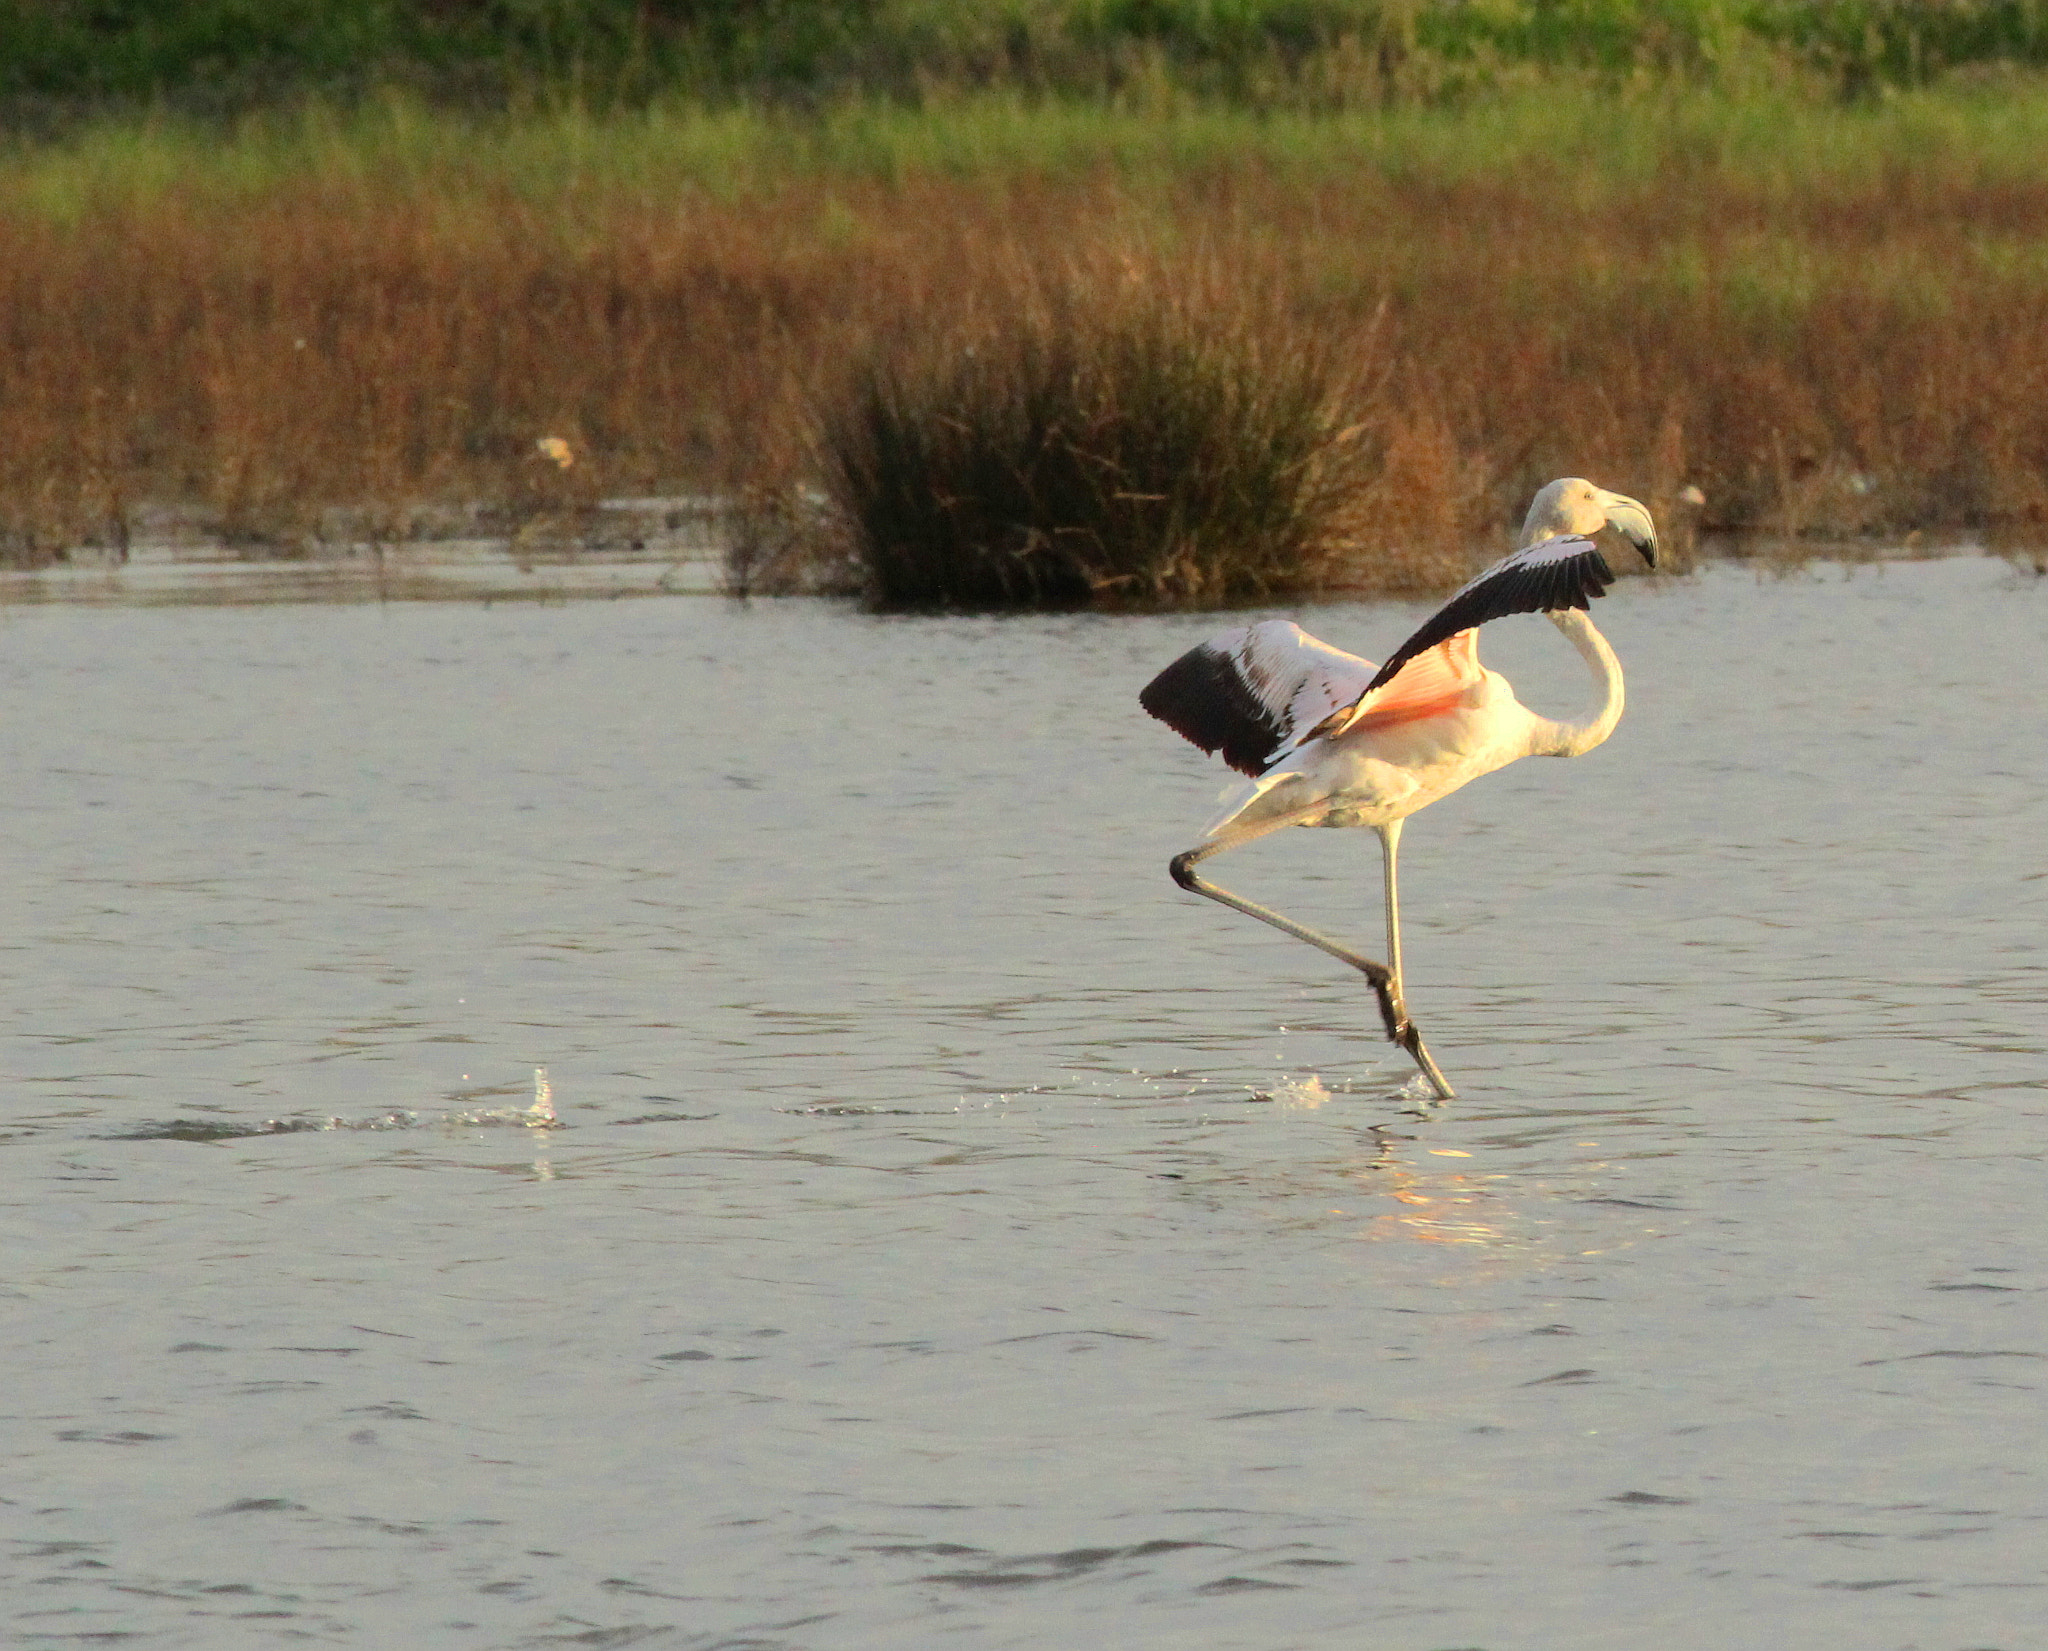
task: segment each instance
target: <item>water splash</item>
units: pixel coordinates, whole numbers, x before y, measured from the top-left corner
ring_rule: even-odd
[[[165,1139],[204,1142],[312,1132],[372,1132],[429,1127],[462,1128],[512,1125],[540,1131],[565,1127],[555,1108],[552,1086],[545,1065],[534,1068],[534,1099],[529,1106],[438,1111],[400,1108],[360,1118],[273,1118],[254,1123],[209,1119],[175,1119],[147,1122],[108,1138],[128,1140]]]
[[[1266,1096],[1273,1104],[1285,1111],[1305,1112],[1318,1110],[1334,1097],[1318,1074],[1310,1073],[1298,1078],[1290,1078],[1275,1086]]]
[[[1395,1098],[1404,1109],[1418,1115],[1429,1116],[1447,1104],[1422,1074],[1417,1072],[1395,1092]]]

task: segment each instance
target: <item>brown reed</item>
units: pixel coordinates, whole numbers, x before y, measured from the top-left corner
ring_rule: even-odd
[[[568,209],[524,194],[304,181],[230,200],[168,191],[60,220],[10,208],[0,219],[0,554],[24,563],[129,541],[156,507],[179,507],[228,540],[303,555],[327,542],[450,532],[585,534],[605,494],[718,490],[808,522],[789,501],[824,478],[818,419],[844,390],[848,363],[892,359],[975,327],[1085,257],[1121,266],[1166,304],[1193,303],[1221,270],[1254,296],[1264,340],[1335,364],[1365,499],[1346,521],[1352,549],[1386,552],[1379,581],[1400,587],[1446,580],[1496,548],[1528,492],[1550,476],[1577,472],[1643,497],[1682,543],[1688,486],[1705,494],[1699,524],[1787,536],[2032,531],[2048,520],[2048,286],[2035,253],[2048,226],[2048,183],[1973,175],[1965,166],[1747,189],[1724,173],[1657,172],[1591,189],[1536,172],[1433,177],[1203,165],[1170,176],[788,178],[748,191],[599,194]]]

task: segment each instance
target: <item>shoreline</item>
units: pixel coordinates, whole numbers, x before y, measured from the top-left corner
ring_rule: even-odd
[[[666,596],[720,597],[732,600],[783,600],[772,593],[737,595],[729,589],[720,546],[678,536],[588,548],[521,546],[501,536],[345,544],[289,558],[259,556],[209,539],[165,539],[135,544],[127,553],[89,549],[39,567],[0,567],[0,610],[56,606],[255,606],[277,604],[457,601],[554,603]],[[1819,567],[1861,568],[1967,559],[2002,560],[2021,573],[2048,573],[2048,539],[2038,550],[1988,544],[1978,537],[1948,540],[1765,542],[1760,535],[1702,535],[1689,566],[1656,573],[1617,569],[1628,579],[1672,580],[1712,568],[1750,567],[1761,575],[1792,576]],[[1247,612],[1331,603],[1417,600],[1415,593],[1328,589],[1240,607]],[[1204,610],[1083,609],[1097,613]],[[1020,619],[1044,610],[1016,609]],[[851,603],[851,597],[808,598]]]

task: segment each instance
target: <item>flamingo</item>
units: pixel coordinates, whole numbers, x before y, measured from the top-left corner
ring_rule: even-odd
[[[1396,859],[1404,819],[1470,781],[1525,756],[1580,756],[1606,740],[1623,714],[1624,692],[1620,662],[1585,610],[1615,577],[1591,536],[1607,525],[1617,529],[1654,565],[1655,527],[1643,504],[1579,478],[1561,478],[1534,495],[1515,551],[1462,587],[1380,666],[1316,640],[1289,621],[1270,620],[1220,633],[1169,664],[1139,694],[1143,709],[1249,778],[1191,848],[1173,857],[1169,869],[1177,885],[1276,927],[1361,971],[1376,995],[1388,1037],[1411,1056],[1440,1102],[1454,1094],[1406,1010],[1400,946]],[[1387,958],[1384,964],[1203,878],[1195,868],[1213,856],[1291,826],[1371,826],[1382,845]],[[1555,722],[1523,707],[1505,678],[1478,663],[1477,628],[1493,618],[1537,611],[1543,612],[1585,659],[1601,697],[1589,721]]]

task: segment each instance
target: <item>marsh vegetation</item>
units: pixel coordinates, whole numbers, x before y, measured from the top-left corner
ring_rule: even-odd
[[[1094,36],[1101,84],[1051,76],[1081,10],[1027,6],[1014,74],[934,44],[923,81],[785,67],[684,75],[674,29],[641,54],[669,76],[584,97],[567,71],[522,104],[390,90],[205,117],[110,106],[10,142],[0,174],[0,554],[27,563],[130,540],[146,506],[175,505],[214,534],[274,554],[448,532],[586,539],[605,496],[710,494],[745,502],[746,576],[755,588],[889,582],[858,529],[893,496],[898,548],[938,543],[901,525],[911,495],[1015,572],[1018,545],[1096,545],[1065,571],[1018,575],[1031,591],[1215,600],[1306,582],[1407,589],[1455,578],[1550,475],[1592,473],[1643,496],[1680,541],[1697,526],[1773,536],[2035,535],[2048,509],[2048,89],[2032,78],[2032,7],[1654,7],[1667,32],[1618,36],[1620,7],[1331,7],[1293,57],[1269,16],[1247,35],[1162,24]],[[996,402],[1037,394],[1035,464],[1004,458],[1005,487],[969,500],[937,474],[882,485],[883,462],[937,463],[966,397],[996,391],[999,361],[1014,369]],[[1185,475],[1200,444],[1127,445],[1166,404],[1131,399],[1194,386],[1244,413],[1242,441],[1275,442],[1262,483]],[[1213,511],[1218,543],[1286,497],[1317,509],[1224,572],[1175,524]],[[1374,95],[1309,95],[1309,82],[1398,12],[1405,53],[1373,59]],[[1019,497],[1072,499],[1092,467],[1101,519],[1016,520]],[[1850,12],[1865,14],[1863,68],[1819,41]],[[1048,385],[1072,391],[1059,442],[1045,440]],[[1167,500],[1151,464],[1212,490]],[[1821,32],[1767,39],[1766,13]],[[1917,58],[1885,45],[1914,16]]]

